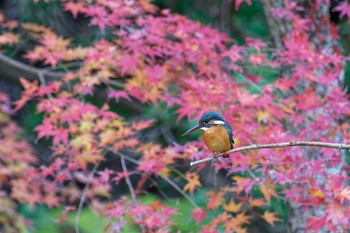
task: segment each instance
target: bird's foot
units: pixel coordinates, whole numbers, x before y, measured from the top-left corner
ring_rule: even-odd
[[[229,154],[225,152],[224,152],[222,156],[224,158],[228,158],[229,156]]]
[[[229,154],[225,152],[213,152],[214,154],[214,156],[212,157],[217,158],[221,156],[219,155],[223,153],[222,157],[224,158],[228,158],[229,156]]]

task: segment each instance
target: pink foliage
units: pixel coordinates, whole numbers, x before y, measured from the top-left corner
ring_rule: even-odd
[[[32,205],[43,202],[50,206],[57,206],[65,197],[70,203],[80,198],[74,185],[88,182],[87,172],[90,166],[104,160],[107,152],[124,159],[123,151],[132,150],[139,159],[125,157],[136,166],[128,171],[113,171],[108,169],[98,172],[91,182],[91,191],[87,198],[92,201],[100,197],[110,197],[111,181],[117,183],[128,180],[131,175],[140,174],[144,177],[170,177],[171,165],[180,160],[198,159],[208,156],[202,142],[190,142],[183,146],[173,145],[162,147],[156,143],[147,143],[140,141],[136,132],[152,126],[152,121],[137,121],[124,119],[108,108],[110,102],[124,99],[158,107],[162,102],[175,107],[178,120],[198,118],[202,113],[210,109],[221,112],[223,116],[233,127],[236,147],[257,143],[267,143],[302,140],[343,142],[347,140],[349,123],[340,123],[347,116],[350,105],[346,94],[339,84],[346,58],[337,50],[320,46],[328,38],[321,29],[313,39],[315,24],[313,14],[308,12],[295,1],[286,1],[282,9],[271,9],[274,16],[290,22],[291,29],[281,38],[282,47],[271,50],[268,44],[258,39],[247,38],[245,45],[237,45],[226,35],[216,30],[166,10],[160,11],[147,1],[62,1],[63,8],[76,18],[80,14],[89,18],[91,24],[111,33],[112,38],[97,41],[87,48],[73,48],[70,40],[52,34],[42,36],[34,49],[24,56],[31,61],[40,61],[55,68],[65,62],[78,60],[82,63],[78,70],[66,75],[64,79],[47,85],[21,80],[24,90],[21,100],[16,101],[16,111],[32,99],[38,100],[38,111],[44,113],[43,123],[35,128],[39,138],[52,138],[53,161],[49,166],[33,170],[27,181],[35,187],[40,187],[44,192],[37,192],[20,179],[12,181],[15,199],[28,202]],[[229,159],[220,159],[212,165],[218,170],[225,170],[235,182],[234,187],[225,187],[222,191],[208,194],[208,209],[216,210],[223,205],[224,195],[230,193],[243,203],[256,187],[265,198],[254,203],[260,206],[270,204],[271,198],[283,199],[300,204],[305,210],[310,206],[324,210],[321,216],[311,216],[305,229],[317,231],[322,228],[329,230],[350,228],[348,221],[350,198],[342,152],[332,149],[308,149],[295,147],[290,149],[258,150],[244,154],[232,154]],[[97,208],[114,223],[109,226],[116,233],[131,219],[145,232],[169,232],[173,223],[170,216],[177,214],[176,210],[156,202],[148,205],[123,197]],[[202,232],[217,232],[217,225],[237,231],[250,221],[241,207],[233,202],[231,206],[209,224],[203,225]],[[110,101],[100,108],[83,100],[84,95],[93,95],[104,86],[108,87],[108,97]],[[280,77],[274,82],[253,73],[253,69],[269,69],[271,75],[276,71]],[[198,224],[208,216],[204,208],[195,208],[191,217]],[[55,184],[68,183],[68,191],[60,196],[48,193],[50,188],[59,193]],[[349,18],[349,5],[344,2],[334,9]],[[46,178],[55,178],[52,185],[48,180],[39,184],[40,175]],[[236,11],[243,2],[250,5],[251,1],[238,1],[234,2]],[[200,180],[186,179],[197,187]],[[333,26],[331,38],[339,38]],[[278,219],[267,212],[271,222]],[[0,102],[4,112],[9,112],[8,108]],[[62,87],[74,85],[68,92]],[[250,172],[250,177],[240,176],[245,172]],[[138,189],[145,182],[141,179]],[[281,72],[286,66],[289,72]],[[30,199],[23,193],[31,193]],[[315,6],[323,3],[317,1]]]

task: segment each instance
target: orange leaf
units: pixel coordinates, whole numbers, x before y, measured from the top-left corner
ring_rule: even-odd
[[[240,227],[240,224],[238,223],[236,218],[231,218],[231,219],[224,224],[224,225],[226,229],[225,233],[227,231],[238,233],[245,233],[248,231],[244,228]]]
[[[147,179],[147,176],[143,175],[142,175],[137,184],[137,187],[135,191],[135,194],[137,194],[141,193],[142,188],[144,185]]]
[[[61,215],[61,217],[55,222],[60,223],[61,223],[65,221],[67,219],[67,215],[63,214],[65,215]]]
[[[266,205],[266,204],[265,200],[261,198],[255,199],[250,198],[249,201],[250,206],[253,207],[260,207]]]
[[[208,200],[207,207],[209,209],[216,209],[221,203],[222,198],[224,193],[220,192],[210,192],[207,194],[211,195],[210,199]]]
[[[225,212],[221,214],[216,218],[212,221],[211,220],[210,226],[214,229],[221,223],[225,223],[225,226],[228,222],[228,220],[230,216],[229,215],[227,212]]]
[[[227,231],[232,231],[230,232],[236,231],[238,227],[236,222],[234,218],[231,218],[229,221],[225,222],[225,224],[224,225]]]
[[[103,233],[107,233],[112,224],[111,222],[109,223],[104,227],[103,232]]]
[[[192,194],[197,186],[200,187],[201,185],[200,181],[199,180],[199,175],[195,173],[187,173],[186,176],[186,178],[188,182],[184,187],[183,189],[184,191],[188,191]]]
[[[271,195],[266,187],[267,186],[264,186],[260,185],[259,188],[262,193],[267,201],[269,203],[270,203],[271,197]]]
[[[270,183],[272,182],[267,181],[265,185],[260,185],[259,188],[262,193],[267,201],[268,201],[268,204],[269,202],[270,204],[271,196],[278,197],[278,196],[275,190],[275,185],[273,184]]]
[[[267,211],[265,211],[263,216],[262,217],[263,219],[271,225],[273,226],[274,224],[274,222],[278,221],[282,221],[282,220],[276,217],[275,218],[275,214],[271,212]]]
[[[165,205],[160,202],[160,200],[155,200],[157,201],[153,201],[150,205],[150,206],[154,212],[161,208],[165,206]]]
[[[246,213],[241,213],[237,214],[235,218],[234,218],[236,222],[236,224],[240,226],[241,225],[249,223],[249,221],[250,217],[246,215],[244,214]]]

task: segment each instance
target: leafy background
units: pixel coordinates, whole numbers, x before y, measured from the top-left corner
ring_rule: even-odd
[[[223,1],[159,1],[153,2],[162,9],[170,8],[172,12],[176,12],[191,19],[221,30],[226,33],[240,45],[244,45],[247,37],[257,38],[271,45],[271,40],[262,5],[259,1],[254,1],[249,5],[244,1],[236,11],[232,3],[229,12],[229,17],[222,21],[220,14],[222,14]],[[46,26],[65,38],[72,38],[72,46],[88,46],[93,42],[103,38],[113,39],[112,31],[104,30],[89,26],[89,20],[81,15],[76,18],[71,17],[70,13],[62,11],[62,1],[51,1],[47,3],[43,1],[3,1],[2,10],[8,18],[17,20],[22,23],[29,22]],[[143,119],[153,119],[152,128],[142,130],[139,136],[145,141],[154,141],[165,147],[169,144],[169,138],[160,133],[162,128],[172,132],[177,142],[182,145],[198,138],[199,134],[195,134],[185,138],[179,136],[193,124],[187,119],[178,119],[179,112],[177,107],[170,107],[164,103],[159,104],[134,102],[132,107],[127,101],[121,99],[119,103],[111,103],[110,107],[112,111],[131,121],[139,119],[141,114]],[[209,217],[203,220],[200,225],[190,218],[192,214],[192,208],[184,197],[174,192],[165,181],[158,181],[158,187],[150,186],[147,195],[143,195],[138,198],[141,203],[149,205],[160,198],[165,206],[175,207],[180,214],[172,217],[172,221],[177,223],[171,230],[191,231],[196,232],[200,230],[202,226],[208,224],[220,214],[224,212],[225,207],[221,204],[216,211],[207,213]],[[26,218],[32,220],[33,228],[22,227],[24,232],[28,231],[39,232],[74,232],[74,224],[75,212],[69,212],[67,220],[60,224],[56,223],[62,214],[63,208],[48,209],[45,205],[37,204],[33,207],[26,204],[20,204],[17,211]],[[32,143],[43,164],[48,166],[52,162],[49,157],[52,140],[44,138],[37,142],[37,136],[36,127],[42,123],[46,113],[36,113],[37,104],[41,101],[35,100],[27,104],[12,117],[24,129],[22,136]],[[283,221],[276,221],[272,227],[261,218],[255,217],[248,231],[253,232],[263,228],[265,232],[284,232],[288,216],[288,206],[285,201],[272,198],[270,205],[258,208],[258,213],[269,212],[278,213],[278,218]],[[191,197],[199,207],[206,207],[208,199],[207,192],[217,188],[212,178],[216,172],[213,166],[198,171],[203,185],[197,188]],[[109,223],[88,208],[84,208],[80,218],[81,232],[102,232]],[[244,68],[249,71],[251,75],[262,77],[256,84],[260,89],[264,89],[267,85],[273,83],[278,79],[280,74],[273,65],[269,67],[259,67],[252,64],[245,64]],[[38,45],[35,38],[27,37],[14,48],[10,46],[2,48],[3,53],[23,62],[29,62],[22,56]],[[348,55],[348,39],[349,29],[346,19],[341,20],[335,12],[334,22],[340,25],[339,32],[344,55]],[[93,96],[85,96],[85,102],[100,107],[105,103],[106,94],[103,86],[98,86],[96,93],[100,93]],[[20,98],[20,89],[19,85],[2,80],[1,90],[8,92],[14,101]],[[239,72],[235,72],[235,79],[237,83],[241,83],[253,94],[260,92],[246,83],[250,81]],[[53,67],[53,71],[64,72],[68,69],[73,71],[79,69],[79,65],[75,61]],[[123,183],[118,189],[113,189],[112,196],[117,197],[129,193],[127,185]],[[219,170],[218,183],[223,185],[232,182],[227,180],[225,172]],[[140,230],[136,224],[129,224],[124,228],[124,232],[136,232]],[[262,199],[266,197],[257,186],[252,191],[252,196]],[[114,167],[117,163],[111,158],[101,169]],[[348,72],[348,65],[345,65],[345,89],[349,85]],[[186,185],[186,179],[175,179],[180,188]],[[159,189],[166,191],[171,200],[167,200],[159,193]],[[31,65],[38,67],[48,67],[41,62],[32,61]],[[180,173],[185,174],[188,167],[182,164],[178,168]],[[184,115],[193,119],[200,111],[196,111],[191,115],[187,111]],[[265,116],[262,111],[261,119],[257,119],[263,124]],[[324,194],[320,193],[313,194],[319,198]],[[247,173],[243,172],[241,177],[249,177]],[[267,57],[272,56],[269,52],[265,52]],[[219,230],[223,231],[224,227],[220,225]],[[137,178],[131,181],[136,184]],[[98,218],[100,223],[95,224]],[[257,175],[264,175],[257,172]]]

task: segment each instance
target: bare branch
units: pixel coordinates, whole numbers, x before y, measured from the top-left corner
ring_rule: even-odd
[[[127,184],[133,200],[135,201],[136,199],[135,192],[133,187],[129,176],[127,167],[125,161],[124,155],[123,154],[119,154],[120,156],[122,166],[123,170],[123,171],[125,174],[125,179]]]
[[[268,148],[278,148],[296,146],[303,146],[324,147],[330,148],[345,149],[350,149],[350,144],[333,143],[323,142],[315,142],[299,141],[295,142],[291,141],[293,142],[287,142],[268,144],[256,144],[248,146],[245,146],[237,148],[232,149],[226,152],[225,151],[225,154],[251,150],[254,150]],[[189,166],[192,166],[210,161],[223,155],[224,153],[220,153],[220,154],[207,157],[207,158],[191,162]]]
[[[79,220],[81,213],[86,197],[86,195],[88,191],[93,178],[100,164],[100,162],[97,162],[94,166],[92,170],[89,175],[88,180],[84,188],[82,195],[80,199],[79,204],[75,218],[75,231],[76,233],[80,233],[79,224]]]
[[[186,194],[177,184],[167,177],[161,174],[159,174],[157,175],[169,184],[181,194],[196,208],[198,209],[199,208],[198,206],[189,195]],[[140,161],[139,161],[119,152],[115,152],[113,149],[109,149],[110,151],[119,155],[125,156],[124,157],[125,159],[134,163],[138,165],[140,164]]]
[[[42,69],[33,67],[18,61],[3,54],[0,54],[0,73],[2,73],[2,76],[14,80],[18,80],[18,77],[23,77],[29,80],[33,81],[38,79],[39,74],[41,74],[51,80],[54,79],[60,79],[66,74],[61,72],[56,72],[50,71],[46,69]]]

